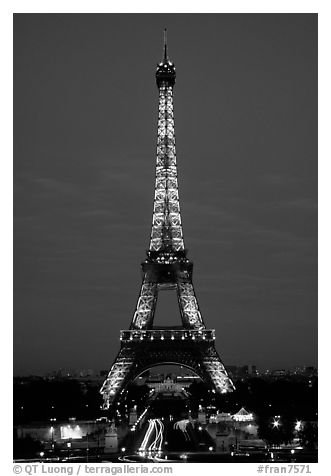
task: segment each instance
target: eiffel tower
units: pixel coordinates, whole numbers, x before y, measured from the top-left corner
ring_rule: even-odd
[[[143,277],[140,293],[131,324],[130,329],[120,331],[121,348],[100,391],[103,396],[103,409],[107,410],[114,402],[120,398],[127,385],[145,370],[153,366],[163,364],[174,364],[184,366],[192,370],[216,392],[225,393],[234,390],[234,386],[225,369],[215,348],[215,330],[207,329],[203,321],[192,282],[193,263],[187,259],[187,252],[184,245],[180,211],[177,174],[173,102],[173,92],[176,76],[175,65],[168,59],[166,29],[164,35],[164,50],[163,59],[156,67],[156,81],[159,92],[158,125],[156,163],[156,175],[153,216],[150,243],[146,259],[141,265]],[[182,326],[157,328],[152,326],[159,292],[163,290],[172,290],[176,292],[182,322]]]

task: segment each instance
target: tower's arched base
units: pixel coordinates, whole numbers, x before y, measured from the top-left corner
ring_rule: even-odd
[[[195,331],[182,329],[176,330],[166,329],[162,330],[150,330],[143,333],[139,331],[121,331],[121,348],[101,389],[104,401],[103,408],[108,410],[110,405],[120,398],[126,387],[130,383],[145,370],[155,365],[168,364],[182,365],[192,370],[216,392],[225,393],[234,390],[234,386],[226,371],[214,346],[214,331],[209,330]]]

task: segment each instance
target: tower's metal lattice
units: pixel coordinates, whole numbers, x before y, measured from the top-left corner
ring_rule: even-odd
[[[159,91],[159,104],[156,161],[156,176],[153,214],[150,244],[146,259],[142,264],[143,278],[139,296],[130,329],[126,331],[121,331],[121,348],[100,391],[104,399],[103,409],[108,409],[113,401],[120,397],[126,386],[130,382],[144,370],[156,364],[169,363],[179,364],[192,369],[216,391],[223,393],[234,390],[234,386],[225,369],[214,346],[215,334],[214,330],[207,330],[201,316],[192,281],[193,263],[187,259],[184,244],[180,210],[177,175],[173,98],[173,91],[176,75],[175,66],[168,58],[165,37],[163,61],[157,65],[156,80]],[[154,329],[153,322],[159,290],[171,289],[176,291],[183,326],[175,329],[168,328]]]

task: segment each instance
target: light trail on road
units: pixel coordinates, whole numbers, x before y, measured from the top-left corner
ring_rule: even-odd
[[[141,445],[139,449],[140,452],[160,452],[162,448],[163,441],[164,425],[160,419],[149,419],[149,425]]]
[[[188,435],[187,427],[190,423],[191,422],[187,419],[183,420],[181,420],[177,422],[173,425],[173,428],[177,430],[181,430],[183,433],[186,441],[190,440],[189,433]]]
[[[146,451],[146,447],[150,437],[152,431],[154,427],[154,420],[151,420],[151,418],[148,422],[149,424],[148,428],[146,432],[143,440],[139,450],[142,451]]]

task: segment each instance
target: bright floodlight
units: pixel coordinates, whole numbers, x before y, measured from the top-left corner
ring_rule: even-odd
[[[279,427],[280,424],[279,421],[275,420],[273,423],[273,425],[275,428]]]
[[[300,430],[301,428],[302,422],[301,421],[297,421],[295,425],[295,430]]]

